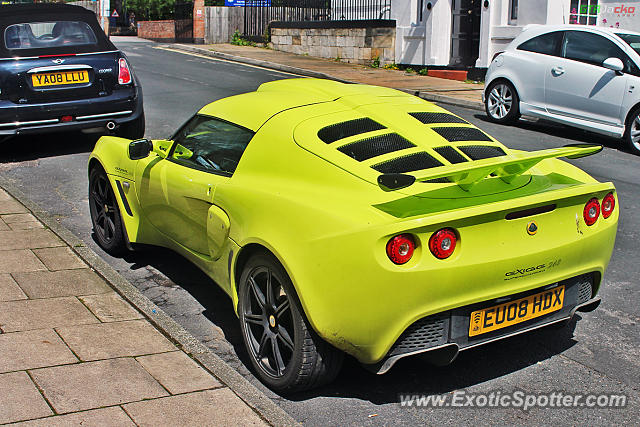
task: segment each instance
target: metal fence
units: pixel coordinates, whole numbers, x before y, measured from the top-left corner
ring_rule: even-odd
[[[391,0],[245,0],[244,7],[244,36],[254,40],[261,40],[267,38],[269,25],[271,22],[278,21],[292,22],[303,21],[358,20],[391,20]]]

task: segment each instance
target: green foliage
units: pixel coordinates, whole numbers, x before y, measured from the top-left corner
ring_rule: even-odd
[[[425,76],[429,75],[428,74],[428,68],[421,68],[418,72],[418,74]]]
[[[379,68],[380,66],[380,58],[381,57],[377,56],[375,57],[374,57],[371,63],[371,67],[374,68]]]
[[[383,69],[394,70],[399,70],[399,68],[395,62],[392,63],[384,65]]]
[[[126,4],[129,12],[135,12],[136,21],[147,20],[169,20],[174,18],[175,0],[127,0]]]
[[[230,43],[234,45],[241,46],[256,46],[256,43],[253,42],[245,39],[241,36],[238,30],[236,30],[232,36]]]
[[[413,68],[409,67],[410,68],[406,68],[405,71],[405,72],[409,73],[413,73],[416,71]]]
[[[225,5],[225,1],[223,0],[205,0],[205,6],[223,6]]]

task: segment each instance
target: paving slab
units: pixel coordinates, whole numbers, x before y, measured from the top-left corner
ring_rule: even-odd
[[[33,230],[13,231],[6,231],[0,232],[0,250],[28,249],[32,249],[48,247],[64,246],[64,243],[53,233],[49,230],[45,229],[31,229]]]
[[[62,270],[86,268],[87,266],[83,261],[74,254],[70,248],[66,247],[56,247],[52,248],[48,248],[34,249],[33,251],[48,269],[53,271],[58,270]]]
[[[159,332],[145,320],[134,320],[125,322],[104,323],[100,324],[58,328],[57,331],[67,344],[80,359],[85,361],[127,356],[137,356],[171,351],[175,350],[175,346],[171,343]]]
[[[137,357],[136,360],[157,380],[172,394],[184,393],[208,389],[221,387],[222,385],[206,371],[194,362],[191,358],[181,351],[175,351],[173,352]]]
[[[52,328],[32,331],[0,334],[0,373],[59,365],[77,363],[78,359],[73,354]]]
[[[22,222],[34,222],[38,220],[30,213],[20,213],[18,214],[12,214],[2,215],[1,219],[7,224],[17,223]]]
[[[228,388],[210,390],[127,404],[123,406],[125,410],[140,427],[150,426],[176,426],[180,425],[201,426],[266,426],[267,424],[250,409]]]
[[[154,378],[137,362],[131,358],[120,358],[101,361],[38,369],[31,371],[31,375],[43,392],[46,398],[57,413],[66,413],[97,408],[169,395]]]
[[[46,270],[46,268],[33,252],[29,250],[21,249],[23,250],[12,250],[0,251],[0,273],[21,272],[29,271]]]
[[[23,205],[11,198],[0,200],[0,214],[28,213],[28,211]]]
[[[13,273],[12,276],[25,293],[31,298],[47,298],[69,296],[90,295],[111,292],[111,288],[95,273],[89,268],[74,270],[46,271]]]
[[[103,322],[109,322],[142,319],[145,317],[126,302],[115,292],[110,292],[105,294],[84,296],[79,298],[99,320]]]
[[[17,372],[13,373],[0,374],[0,424],[32,419],[51,415],[52,411],[29,377],[26,372]]]
[[[11,426],[30,427],[101,427],[105,426],[116,427],[135,427],[135,425],[126,413],[119,407],[110,407],[73,413],[59,416],[42,418],[35,420],[28,421],[11,424]]]
[[[77,325],[95,323],[100,322],[76,297],[64,297],[59,298],[12,301],[0,303],[0,327],[5,332],[22,331],[38,329],[53,328],[70,325]]]
[[[27,297],[22,290],[15,281],[9,274],[4,273],[0,273],[0,301],[9,301],[27,299]]]
[[[8,225],[11,230],[16,231],[26,230],[39,229],[43,229],[44,227],[42,223],[35,221],[31,221],[33,222],[23,222],[13,223]]]

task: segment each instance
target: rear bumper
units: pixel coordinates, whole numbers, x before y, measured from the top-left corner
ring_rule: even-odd
[[[375,373],[384,374],[400,359],[419,354],[428,353],[428,358],[438,365],[445,365],[451,363],[460,351],[472,348],[550,325],[569,321],[577,311],[593,311],[601,301],[599,297],[593,298],[598,273],[578,276],[527,292],[512,295],[507,300],[501,298],[459,308],[423,318],[410,325],[394,344],[383,360],[376,364],[367,367]],[[564,305],[561,309],[552,313],[518,324],[474,337],[469,337],[470,314],[474,311],[521,298],[556,287],[561,285],[565,287]]]
[[[104,128],[108,122],[114,122],[117,126],[137,119],[143,114],[143,98],[140,86],[126,90],[115,91],[110,95],[105,97],[43,104],[34,104],[16,105],[7,101],[0,103],[0,110],[13,111],[13,120],[0,120],[0,136],[35,134],[96,128]],[[61,122],[62,116],[72,116],[73,120],[66,122]],[[7,118],[7,113],[1,115]]]

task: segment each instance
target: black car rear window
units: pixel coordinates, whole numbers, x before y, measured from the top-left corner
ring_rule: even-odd
[[[555,32],[547,33],[533,38],[519,45],[516,49],[537,53],[549,55],[558,55],[559,48],[563,35],[564,31],[557,31]]]
[[[7,27],[4,34],[5,46],[8,49],[34,49],[64,47],[70,46],[93,45],[97,45],[97,39],[95,33],[87,23],[76,21],[53,21],[49,22],[35,22],[14,24]]]

